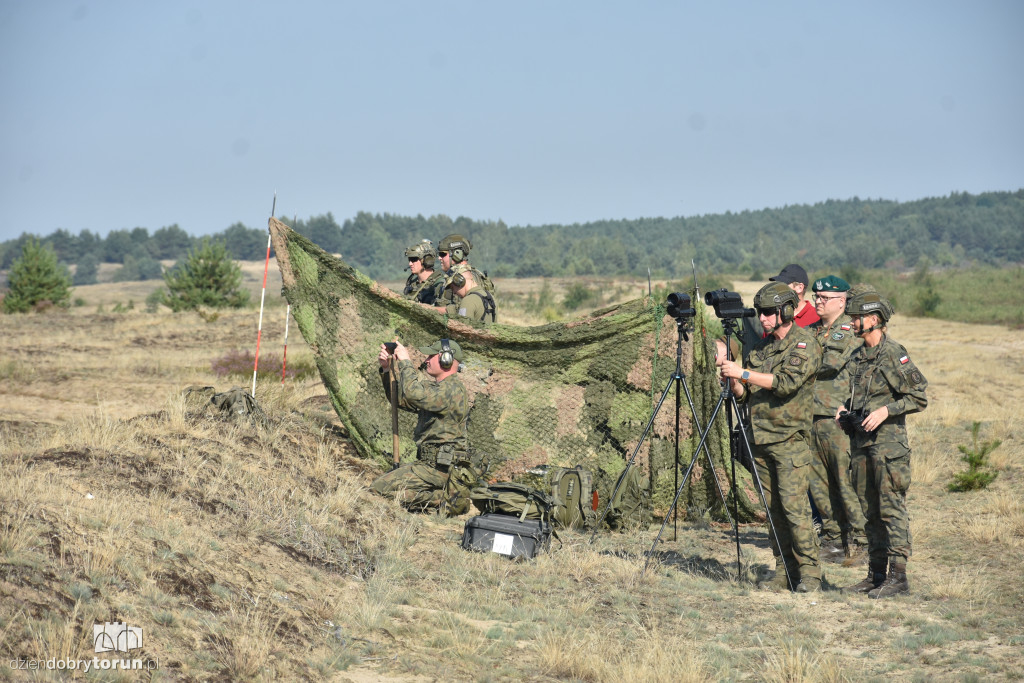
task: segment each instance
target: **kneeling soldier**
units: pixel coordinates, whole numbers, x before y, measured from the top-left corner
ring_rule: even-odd
[[[454,341],[442,338],[431,346],[417,349],[427,355],[425,375],[414,366],[405,347],[397,343],[392,356],[383,343],[378,358],[386,395],[391,399],[388,372],[394,362],[397,376],[398,407],[417,413],[418,419],[414,434],[417,450],[417,461],[402,465],[374,481],[370,488],[381,495],[398,497],[405,506],[416,511],[435,509],[445,516],[459,515],[469,510],[470,503],[469,492],[477,484],[478,474],[469,462],[467,427],[469,400],[466,388],[456,375],[463,357],[460,345]]]

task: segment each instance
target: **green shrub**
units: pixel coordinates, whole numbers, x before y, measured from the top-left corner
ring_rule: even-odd
[[[3,299],[3,309],[9,313],[26,312],[34,308],[44,308],[46,302],[56,306],[69,306],[71,295],[71,278],[66,267],[59,265],[55,251],[48,245],[43,245],[34,238],[30,238],[25,243],[20,257],[13,262],[8,277],[10,290]]]
[[[968,470],[954,475],[954,481],[948,485],[948,490],[952,492],[965,492],[984,488],[994,480],[998,473],[987,469],[987,456],[1001,444],[1000,440],[987,441],[979,444],[980,422],[976,421],[971,425],[972,441],[972,447],[958,445],[958,449],[962,454],[962,460],[968,464]]]
[[[213,308],[241,308],[248,302],[249,293],[241,288],[242,275],[240,267],[232,260],[224,244],[205,239],[198,247],[190,251],[186,259],[179,262],[163,275],[167,288],[163,303],[176,312],[187,310],[196,310],[202,307]]]

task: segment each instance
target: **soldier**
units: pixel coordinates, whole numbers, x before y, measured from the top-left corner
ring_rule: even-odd
[[[841,370],[861,341],[853,332],[850,319],[844,312],[849,284],[838,276],[830,275],[813,282],[815,308],[820,320],[809,326],[823,350],[822,363],[813,386],[814,403],[813,446],[816,456],[811,462],[810,493],[822,519],[822,558],[851,565],[863,559],[867,541],[864,530],[865,521],[858,497],[851,484],[849,475],[850,451],[849,438],[834,420],[835,409],[849,394],[848,376],[842,381],[837,380]]]
[[[475,273],[467,263],[453,265],[449,276],[445,282],[445,291],[451,291],[452,297],[458,303],[451,303],[441,306],[431,306],[434,310],[452,316],[459,316],[478,321],[489,322],[496,322],[496,306],[493,296],[474,281]]]
[[[444,237],[438,244],[438,256],[445,274],[451,276],[453,266],[461,264],[467,266],[472,272],[474,281],[489,293],[494,294],[494,285],[486,275],[469,264],[468,257],[472,247],[469,240],[461,235],[451,234]],[[452,291],[446,291],[443,284],[436,289],[437,301],[443,301],[443,305],[458,304],[459,300],[456,293]]]
[[[927,381],[911,360],[904,347],[886,335],[886,326],[893,313],[891,305],[874,290],[859,291],[847,301],[846,313],[851,317],[853,330],[863,341],[843,370],[850,380],[850,398],[836,410],[835,417],[851,434],[851,478],[865,516],[869,558],[869,570],[866,578],[859,583],[843,588],[845,592],[866,593],[873,598],[882,598],[910,592],[905,566],[911,553],[911,543],[906,493],[911,481],[910,450],[905,421],[907,414],[925,409]]]
[[[478,475],[471,463],[468,451],[467,420],[469,409],[469,400],[466,388],[457,376],[463,355],[460,345],[453,340],[441,339],[431,346],[420,348],[420,352],[427,355],[425,376],[414,366],[405,347],[398,343],[392,355],[383,344],[378,358],[386,395],[390,398],[390,383],[387,373],[392,363],[396,364],[399,407],[417,413],[418,420],[414,433],[417,450],[417,462],[404,464],[375,480],[371,486],[372,490],[387,497],[397,495],[405,506],[416,511],[435,509],[445,516],[461,515],[469,509],[470,502],[469,493],[478,481]]]
[[[806,270],[798,264],[789,264],[776,276],[769,278],[769,280],[785,283],[797,296],[799,303],[793,318],[796,326],[807,327],[818,320],[818,315],[813,304],[804,297],[809,282]]]
[[[753,299],[761,324],[768,336],[757,342],[749,356],[749,370],[732,361],[717,359],[722,377],[730,379],[732,390],[738,399],[750,405],[755,465],[767,499],[777,540],[772,543],[776,558],[776,571],[772,586],[781,588],[789,586],[802,593],[819,591],[821,582],[817,537],[814,531],[807,491],[811,456],[809,444],[813,410],[812,382],[821,360],[821,350],[812,333],[794,324],[794,317],[799,300],[795,292],[782,282],[771,282],[760,289]]]
[[[406,249],[405,254],[408,259],[410,273],[403,290],[403,296],[408,299],[428,304],[433,304],[436,298],[436,287],[444,282],[445,274],[435,271],[436,254],[432,244],[429,240],[424,239],[419,243]]]

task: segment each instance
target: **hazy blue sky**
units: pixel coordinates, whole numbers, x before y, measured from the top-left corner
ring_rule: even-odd
[[[1017,190],[1024,186],[1024,3],[1014,0],[818,2],[481,2],[123,1],[0,0],[0,241],[21,234],[145,227],[152,231],[175,222],[192,235],[220,231],[237,221],[264,228],[276,189],[278,216],[333,213],[340,222],[360,211],[502,219],[510,225],[581,222],[605,218],[694,215],[850,198],[915,199],[961,191]]]

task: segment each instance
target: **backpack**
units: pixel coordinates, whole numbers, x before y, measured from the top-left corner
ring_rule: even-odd
[[[569,529],[592,528],[597,520],[597,493],[594,487],[592,474],[580,466],[572,468],[555,467],[548,470],[548,476],[552,501],[552,521],[556,526]]]
[[[550,498],[542,492],[525,485],[503,482],[475,488],[470,494],[473,505],[483,514],[494,513],[516,516],[521,520],[530,519],[550,520],[552,505]]]
[[[629,467],[621,474],[617,483],[618,489],[609,504],[609,508],[606,514],[605,521],[612,530],[621,530],[648,526],[652,520],[649,480],[638,467]]]

